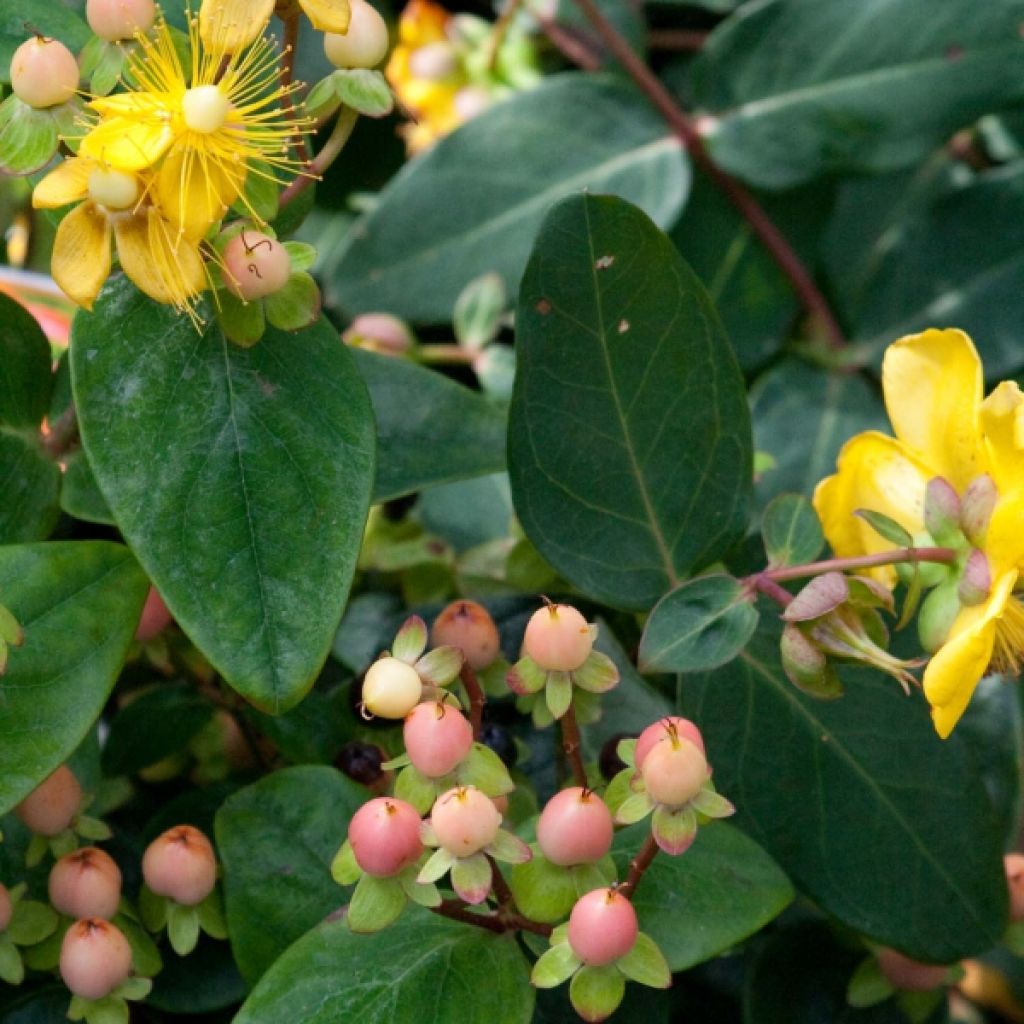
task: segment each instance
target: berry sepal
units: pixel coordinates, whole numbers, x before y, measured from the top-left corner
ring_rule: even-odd
[[[546,707],[552,719],[557,720],[564,716],[574,698],[574,690],[578,689],[590,694],[603,694],[612,689],[619,681],[619,672],[613,661],[606,655],[597,651],[591,651],[582,664],[574,670],[545,670],[526,654],[507,671],[506,680],[508,687],[520,697],[532,697],[544,690]]]
[[[453,772],[438,778],[430,778],[424,775],[408,762],[408,756],[404,754],[381,766],[389,769],[401,767],[395,786],[395,796],[411,804],[421,814],[426,814],[440,795],[457,786],[474,786],[490,798],[509,794],[515,789],[515,785],[506,767],[497,754],[482,743],[474,742],[469,753],[456,767]]]
[[[156,894],[144,883],[139,892],[139,910],[142,921],[150,932],[156,934],[166,929],[171,948],[180,956],[186,956],[195,950],[201,931],[218,940],[227,940],[228,932],[222,898],[219,887],[215,888],[199,904],[189,905],[177,903],[173,899]]]
[[[33,108],[13,94],[0,104],[0,173],[22,176],[41,170],[56,154],[62,137],[69,140],[75,135],[75,121],[82,115],[83,106],[77,98],[50,108]]]
[[[91,1000],[77,995],[73,995],[66,1015],[70,1021],[84,1021],[88,1024],[129,1024],[131,1013],[128,1001],[141,1001],[147,998],[152,988],[152,983],[150,979],[133,976],[125,979],[109,994],[99,999]]]

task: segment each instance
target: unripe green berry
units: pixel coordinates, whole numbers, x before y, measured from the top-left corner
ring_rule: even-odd
[[[179,825],[166,831],[149,845],[143,856],[142,871],[147,886],[155,893],[169,898],[182,905],[193,906],[202,902],[212,891],[216,883],[216,859],[210,842],[200,830],[188,825]]]
[[[79,82],[79,69],[74,56],[65,45],[54,39],[33,37],[17,48],[12,59],[10,69],[11,86],[16,96],[28,106],[39,109],[51,107],[68,102],[76,92]]]
[[[118,866],[107,853],[97,847],[86,847],[65,855],[55,863],[49,875],[48,888],[50,902],[57,911],[74,919],[91,918],[112,919],[117,912],[121,895],[122,877]]]
[[[461,650],[469,667],[475,671],[485,668],[493,663],[500,652],[500,638],[496,624],[487,610],[475,601],[460,600],[451,603],[439,614],[432,627],[431,638],[434,646],[453,646]]]
[[[403,719],[421,699],[423,686],[419,676],[413,667],[397,658],[386,656],[375,662],[367,671],[362,684],[362,701],[367,712],[379,717],[393,719]]]
[[[289,253],[281,243],[267,235],[257,231],[243,230],[226,244],[223,254],[225,272],[224,278],[227,289],[244,301],[253,301],[279,292],[287,283],[291,274],[291,262]]]
[[[100,1000],[114,991],[128,976],[132,967],[131,947],[122,932],[108,921],[98,918],[88,918],[74,923],[64,935],[59,962],[61,976],[70,991],[75,995],[87,1000]]]
[[[388,29],[385,22],[375,8],[364,0],[351,0],[351,20],[346,34],[325,33],[324,46],[327,59],[337,67],[345,69],[358,68],[373,68],[381,62],[387,53],[389,45]]]
[[[630,901],[614,889],[596,889],[577,900],[570,915],[568,927],[568,942],[574,953],[588,966],[598,967],[607,965],[626,955],[635,945],[639,929],[636,913]]]
[[[573,606],[552,604],[540,609],[533,614],[526,627],[523,643],[523,652],[542,669],[549,671],[573,671],[581,667],[591,652],[593,645],[593,631],[581,613]]]
[[[156,8],[154,0],[86,0],[86,18],[91,29],[99,37],[109,42],[132,38],[138,32],[147,32],[155,22]]]
[[[6,931],[11,919],[13,912],[13,905],[8,889],[0,882],[0,934]]]
[[[698,794],[710,775],[703,753],[692,741],[678,737],[664,742],[656,743],[646,755],[641,773],[648,796],[657,803],[673,808],[684,806]]]
[[[467,786],[453,788],[436,799],[431,814],[431,823],[440,846],[458,857],[468,857],[478,852],[492,842],[500,827],[502,816],[491,800],[475,787]]]
[[[50,837],[58,835],[69,827],[80,809],[82,793],[78,780],[66,765],[62,765],[21,802],[15,809],[16,816],[35,834]]]

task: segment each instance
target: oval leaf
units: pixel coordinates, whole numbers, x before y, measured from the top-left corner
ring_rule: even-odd
[[[716,559],[744,532],[752,471],[750,425],[742,378],[706,291],[667,239],[641,211],[620,199],[583,195],[560,202],[544,222],[523,281],[517,318],[519,364],[510,414],[508,456],[515,506],[525,531],[548,562],[584,592],[621,608],[647,609],[693,570]]]
[[[278,714],[300,701],[325,660],[353,575],[373,478],[373,420],[366,391],[348,351],[324,322],[292,335],[269,329],[257,346],[243,350],[226,341],[214,323],[199,335],[184,317],[145,298],[123,277],[107,287],[92,314],[79,314],[73,328],[72,373],[83,441],[98,483],[120,527],[181,626],[232,686],[263,710]]]
[[[783,494],[772,500],[763,513],[761,531],[769,564],[772,568],[802,564],[812,562],[820,553],[824,545],[823,531],[816,512],[808,499],[800,494]]]

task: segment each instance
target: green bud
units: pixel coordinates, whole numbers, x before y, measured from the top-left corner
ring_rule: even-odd
[[[958,594],[961,604],[969,606],[980,604],[988,598],[991,590],[991,572],[987,557],[980,549],[973,549],[970,554],[965,564],[958,586]]]
[[[958,591],[959,581],[955,579],[950,579],[931,591],[922,604],[918,619],[918,631],[922,646],[930,653],[937,651],[947,639],[953,623],[962,607]]]
[[[923,516],[927,531],[937,544],[944,546],[956,545],[962,541],[960,526],[960,503],[957,493],[949,482],[943,477],[935,477],[928,481],[925,492]]]
[[[800,690],[813,696],[824,698],[834,698],[842,695],[842,687],[834,670],[829,664],[825,655],[799,627],[788,623],[783,630],[780,645],[782,665],[789,680]]]
[[[964,493],[961,503],[960,523],[963,531],[972,544],[978,547],[982,547],[991,517],[999,496],[994,482],[988,474],[982,474],[971,481]]]
[[[952,571],[951,567],[946,563],[922,561],[915,563],[906,562],[896,564],[895,567],[899,580],[906,585],[910,585],[916,572],[919,578],[919,585],[926,590],[939,585],[948,579]],[[931,547],[935,541],[925,530],[913,536],[913,547]],[[964,543],[961,536],[959,543]]]

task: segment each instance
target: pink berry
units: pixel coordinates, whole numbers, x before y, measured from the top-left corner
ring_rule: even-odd
[[[0,882],[0,933],[3,933],[7,928],[10,922],[13,912],[13,905],[8,889]]]
[[[523,642],[523,651],[542,669],[549,671],[573,671],[581,667],[591,652],[593,644],[593,632],[583,616],[577,609],[569,605],[550,605],[536,611],[527,624]]]
[[[877,959],[881,972],[894,987],[907,991],[930,991],[944,984],[949,971],[947,966],[925,964],[917,962],[890,948],[881,948],[877,954]]]
[[[145,643],[155,638],[171,623],[172,617],[163,600],[155,588],[151,586],[143,608],[140,621],[136,631],[135,638],[141,643]]]
[[[65,855],[55,863],[49,875],[48,888],[50,902],[57,911],[75,919],[90,918],[112,919],[117,912],[121,895],[122,877],[118,866],[107,853],[97,847],[86,847]]]
[[[62,765],[22,801],[15,809],[16,816],[35,834],[50,837],[58,835],[70,826],[78,812],[82,801],[82,790],[77,780],[67,765]]]
[[[356,317],[342,335],[342,340],[347,344],[365,348],[387,355],[402,355],[414,345],[415,339],[409,327],[400,319],[387,313],[365,313]]]
[[[216,883],[216,861],[213,849],[207,837],[199,830],[189,825],[180,825],[167,830],[147,847],[142,860],[143,877],[149,889],[182,905],[191,906],[201,903],[212,891]]]
[[[98,918],[90,918],[75,922],[64,935],[60,957],[60,973],[69,990],[75,995],[87,1000],[98,1000],[108,995],[129,976],[132,966],[131,947],[122,932],[108,921]]]
[[[385,656],[374,662],[366,672],[362,685],[362,702],[367,712],[383,718],[394,719],[404,718],[421,699],[423,687],[420,677],[412,666],[395,657]]]
[[[224,281],[228,290],[244,301],[253,301],[279,292],[287,283],[291,274],[291,261],[289,253],[281,243],[267,235],[254,230],[244,229],[227,243],[222,256],[225,270]]]
[[[431,632],[432,643],[436,646],[453,646],[461,649],[469,667],[475,671],[485,668],[492,664],[500,652],[500,637],[494,620],[484,607],[474,601],[460,600],[450,604],[442,611],[434,622]]]
[[[493,841],[501,825],[501,814],[490,799],[475,787],[467,786],[450,789],[436,800],[431,813],[431,823],[440,846],[458,857],[468,857],[484,848]]]
[[[537,841],[546,859],[555,865],[566,866],[596,862],[607,854],[613,838],[613,824],[611,814],[603,800],[593,792],[578,786],[559,791],[545,806],[537,824]]]
[[[634,762],[637,770],[641,769],[647,754],[655,744],[674,735],[692,741],[704,755],[705,747],[701,733],[694,723],[684,718],[676,716],[667,716],[644,729],[637,740],[634,755]]]
[[[345,69],[356,68],[373,68],[382,61],[389,47],[388,29],[385,22],[376,9],[364,0],[350,0],[351,18],[347,32],[343,34],[324,33],[324,46],[327,59],[337,67]]]
[[[1024,920],[1024,855],[1017,853],[1011,853],[1004,856],[1004,862],[1010,897],[1010,919],[1015,922]]]
[[[417,705],[406,717],[403,728],[403,735],[407,753],[415,769],[429,778],[439,778],[451,772],[466,756],[472,747],[473,739],[472,728],[463,714],[454,708],[441,702],[433,701]]]
[[[656,743],[646,755],[641,773],[648,795],[657,803],[672,807],[681,807],[694,798],[700,791],[710,774],[703,754],[697,746],[688,739],[675,738],[665,742]]]
[[[378,797],[361,806],[349,822],[348,835],[355,859],[365,873],[378,877],[392,877],[417,860],[424,850],[420,837],[420,815],[410,804],[392,797]]]
[[[612,888],[592,890],[577,901],[570,915],[568,929],[568,942],[574,953],[588,966],[604,966],[626,955],[634,946],[639,930],[637,916],[630,901]]]
[[[155,20],[156,8],[154,0],[86,0],[86,16],[89,26],[96,35],[109,42],[132,38],[138,32],[147,32],[152,26]]]
[[[23,103],[37,109],[46,108],[65,103],[75,94],[79,83],[79,69],[73,54],[60,41],[34,36],[17,48],[11,61],[10,72],[11,85],[14,92]]]

